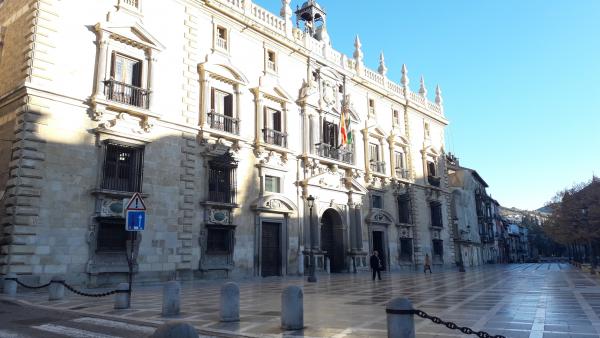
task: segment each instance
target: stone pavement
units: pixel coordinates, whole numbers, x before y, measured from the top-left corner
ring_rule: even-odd
[[[219,323],[218,314],[220,286],[225,281],[198,281],[182,283],[182,314],[177,318],[188,321],[205,332],[226,333],[252,337],[387,337],[385,305],[391,298],[400,296],[409,298],[418,309],[456,324],[508,337],[557,338],[577,338],[600,337],[600,278],[583,273],[567,264],[538,264],[489,265],[462,273],[455,271],[436,272],[425,275],[421,273],[384,273],[382,281],[372,281],[368,273],[320,275],[317,284],[306,283],[304,278],[296,277],[253,279],[237,281],[240,287],[240,323]],[[18,298],[35,304],[73,310],[92,315],[112,316],[121,320],[132,319],[155,323],[160,323],[170,319],[160,317],[162,290],[160,285],[135,287],[131,310],[113,310],[113,297],[97,298],[86,298],[70,294],[62,301],[48,302],[46,293],[21,293]],[[298,285],[304,288],[305,330],[283,332],[280,328],[280,297],[282,289],[289,285]],[[417,317],[416,322],[417,337],[467,337],[457,332]]]

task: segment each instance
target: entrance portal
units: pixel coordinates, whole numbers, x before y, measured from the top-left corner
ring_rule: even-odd
[[[373,246],[373,250],[379,251],[378,252],[379,256],[384,272],[386,269],[386,262],[385,241],[384,232],[382,231],[373,231],[372,234]]]
[[[326,252],[326,257],[328,257],[330,262],[330,272],[343,272],[345,269],[344,240],[344,231],[341,217],[338,212],[332,209],[327,209],[323,214],[321,218],[321,249]]]
[[[280,223],[264,222],[262,224],[262,234],[261,267],[261,274],[263,277],[274,276],[279,276],[280,274],[281,259],[280,238]]]

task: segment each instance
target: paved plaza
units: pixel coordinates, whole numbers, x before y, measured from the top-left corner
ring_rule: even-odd
[[[241,319],[239,323],[219,323],[218,316],[220,287],[224,281],[199,281],[182,284],[182,314],[177,318],[190,322],[202,331],[216,335],[223,333],[252,337],[387,337],[385,306],[390,299],[401,296],[409,298],[417,308],[458,325],[509,337],[570,338],[600,337],[600,278],[583,273],[567,264],[520,264],[515,265],[490,265],[465,272],[447,271],[424,275],[416,272],[404,273],[384,273],[382,281],[372,281],[368,273],[320,275],[317,284],[306,283],[304,278],[296,277],[256,279],[238,281],[240,287]],[[160,323],[171,319],[161,317],[162,290],[160,285],[135,287],[131,310],[113,310],[113,297],[86,298],[69,294],[64,301],[49,302],[45,293],[28,293],[19,295],[19,299],[35,304],[78,311],[90,315],[114,316],[118,320],[139,320],[149,323]],[[289,285],[303,286],[305,330],[283,332],[280,328],[280,297],[282,289]],[[419,318],[416,322],[417,337],[462,337],[461,333]]]

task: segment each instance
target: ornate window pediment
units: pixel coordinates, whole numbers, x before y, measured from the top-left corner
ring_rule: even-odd
[[[372,210],[366,217],[367,224],[368,223],[376,223],[389,225],[394,223],[393,217],[391,214],[384,210]]]
[[[294,213],[297,212],[297,208],[291,200],[284,196],[276,194],[259,197],[251,205],[253,210],[260,212],[285,213],[284,214]]]

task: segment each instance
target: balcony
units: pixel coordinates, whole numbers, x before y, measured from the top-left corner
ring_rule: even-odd
[[[342,149],[331,146],[330,144],[321,143],[317,145],[318,155],[322,157],[329,158],[338,161],[344,162],[349,164],[353,164],[353,151],[348,149]]]
[[[383,161],[379,161],[371,160],[370,163],[370,167],[371,171],[382,174],[385,174],[385,164],[387,164]]]
[[[217,113],[212,109],[208,114],[208,122],[209,126],[213,129],[223,131],[232,134],[239,135],[239,120],[230,116],[225,115]]]
[[[105,87],[105,95],[109,100],[120,103],[145,109],[149,109],[149,97],[150,91],[125,83],[116,81],[112,79],[104,81]]]
[[[268,60],[267,63],[267,69],[273,72],[276,72],[277,70],[276,63],[273,61]]]
[[[227,50],[227,40],[221,37],[217,37],[216,39],[216,43],[217,47],[223,50]]]
[[[277,130],[265,128],[264,130],[263,128],[263,138],[264,142],[270,144],[282,147],[287,147],[287,134],[283,132]]]
[[[405,179],[409,179],[409,170],[401,168],[397,168],[395,169],[396,177],[398,178]]]
[[[441,180],[440,177],[429,175],[428,178],[428,183],[433,186],[438,187],[440,187]]]

